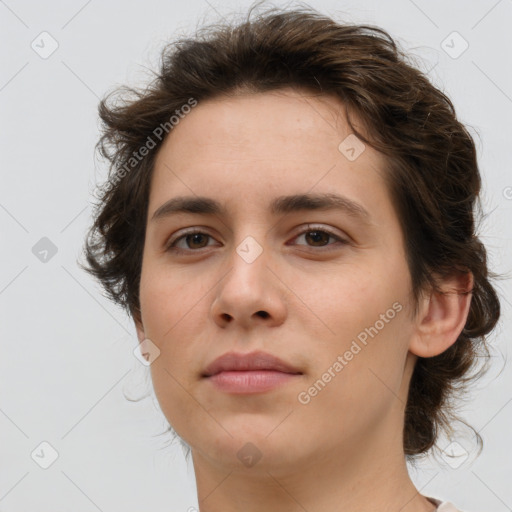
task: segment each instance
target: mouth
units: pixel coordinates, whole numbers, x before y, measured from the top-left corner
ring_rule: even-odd
[[[217,389],[224,392],[236,394],[258,393],[272,390],[296,379],[303,374],[299,369],[270,354],[263,352],[254,352],[247,354],[230,352],[221,356],[208,365],[201,376],[208,381]]]

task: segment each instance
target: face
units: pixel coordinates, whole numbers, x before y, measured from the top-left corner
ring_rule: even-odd
[[[172,427],[191,447],[195,463],[200,459],[220,467],[241,467],[245,455],[262,456],[256,468],[279,470],[297,463],[313,463],[335,452],[345,456],[359,446],[392,438],[400,443],[408,381],[413,364],[408,346],[413,327],[410,318],[410,280],[399,222],[383,180],[384,158],[373,149],[351,138],[341,104],[336,98],[287,89],[201,102],[175,127],[159,151],[151,183],[140,289],[142,324],[138,326],[139,340],[150,339],[161,352],[150,366],[154,388],[161,407]],[[194,209],[167,202],[180,197],[214,200],[219,209],[197,202]],[[343,199],[319,209],[320,200],[337,196]],[[216,359],[227,354],[224,365],[211,366]],[[314,196],[318,202],[303,197],[287,200],[287,196]]]

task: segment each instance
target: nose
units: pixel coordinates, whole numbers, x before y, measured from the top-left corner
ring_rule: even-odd
[[[286,287],[276,271],[270,268],[269,250],[263,250],[254,258],[255,247],[250,240],[248,244],[241,243],[231,257],[229,269],[219,283],[216,295],[211,307],[211,313],[215,322],[224,329],[230,324],[236,325],[241,328],[248,329],[259,324],[270,326],[277,326],[283,323],[286,315],[286,303],[285,299]]]

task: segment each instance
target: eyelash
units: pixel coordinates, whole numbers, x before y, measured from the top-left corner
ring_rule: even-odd
[[[175,246],[180,240],[185,239],[188,235],[201,234],[213,238],[212,236],[195,228],[185,232],[182,235],[166,244],[165,252],[174,252],[178,254],[182,254],[201,251],[201,249],[205,249],[209,246],[199,249],[182,249]],[[342,245],[347,245],[349,242],[328,229],[314,226],[308,225],[306,229],[298,233],[294,238],[295,239],[305,234],[313,232],[320,233],[325,233],[337,240]],[[324,249],[325,246],[315,247],[321,250],[319,252],[326,252],[335,249]],[[308,246],[314,249],[314,246]],[[331,246],[335,244],[327,244]]]

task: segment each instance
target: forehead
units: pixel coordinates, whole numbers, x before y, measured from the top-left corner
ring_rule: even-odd
[[[320,95],[289,89],[218,98],[201,102],[175,126],[160,148],[155,165],[150,196],[150,216],[165,201],[173,196],[184,195],[212,196],[224,204],[238,203],[249,210],[257,204],[270,205],[270,199],[284,194],[325,193],[341,193],[364,205],[378,205],[389,200],[382,176],[385,161],[383,156],[356,138],[347,122],[343,103],[333,96]],[[358,130],[357,118],[350,116]]]
[[[284,89],[260,93],[245,93],[228,97],[219,97],[200,102],[173,130],[164,143],[164,147],[171,146],[176,155],[185,154],[189,157],[203,158],[210,155],[221,156],[226,159],[250,156],[254,159],[279,159],[280,152],[286,151],[288,159],[293,152],[297,159],[313,159],[320,156],[338,156],[338,145],[351,131],[346,122],[343,104],[333,96],[321,95],[290,89]]]

